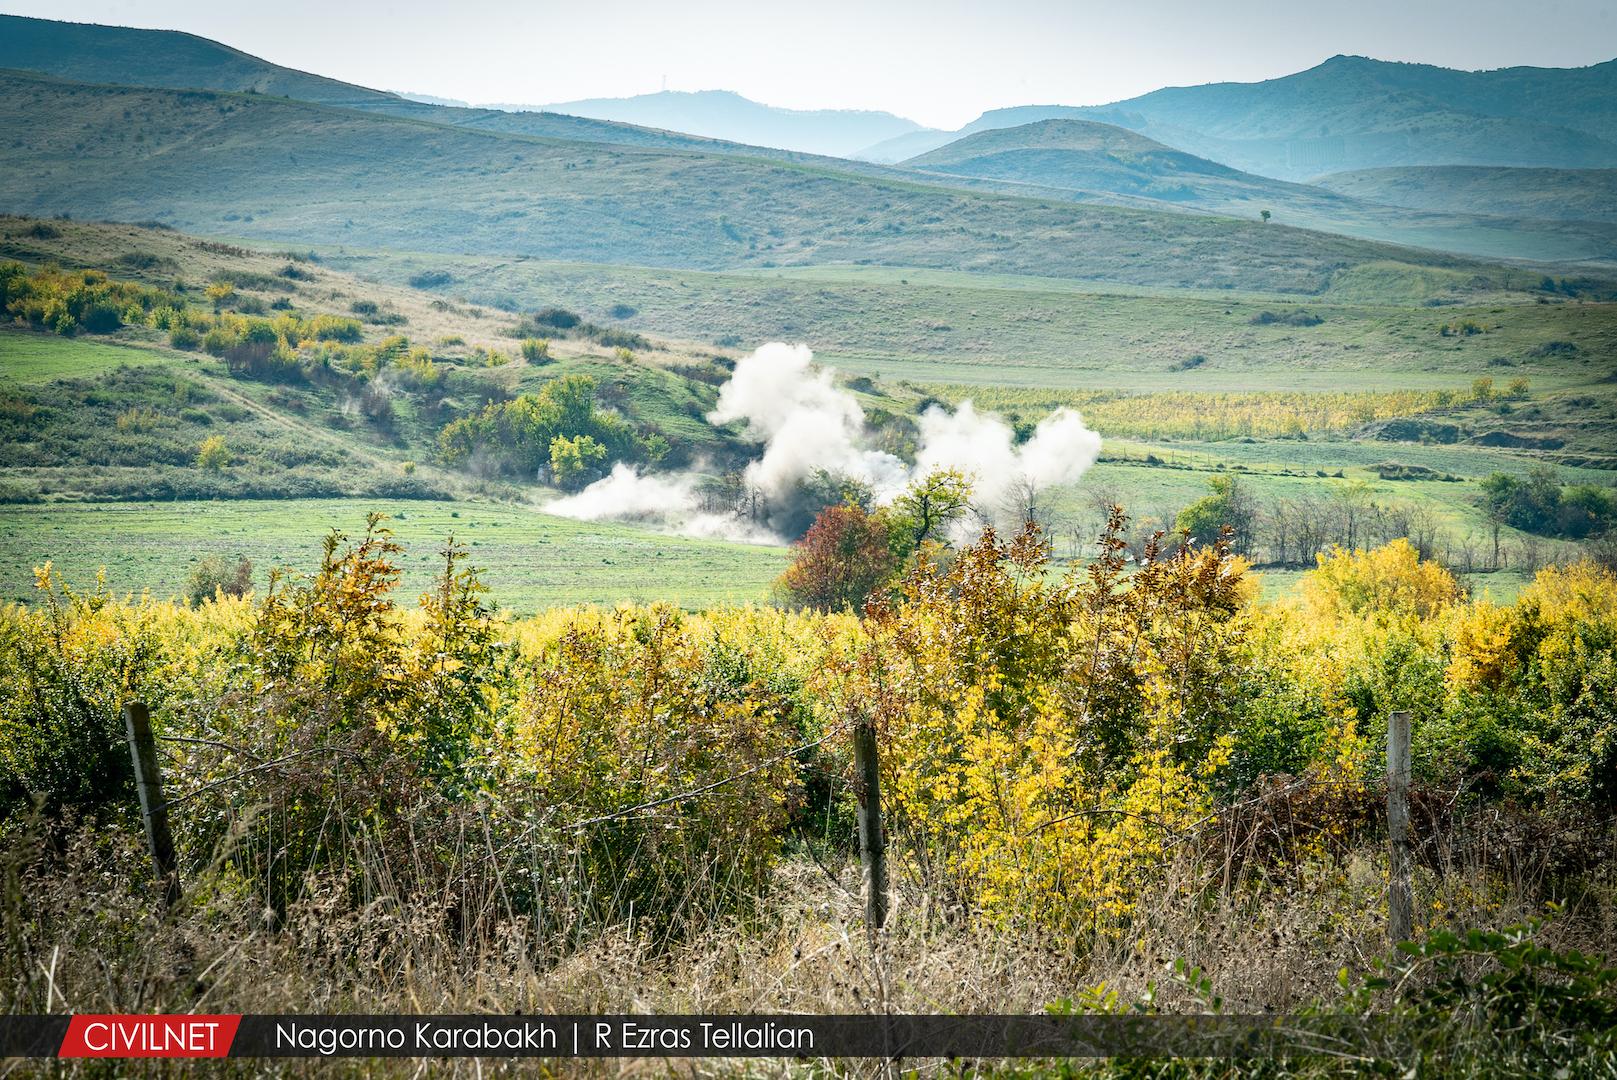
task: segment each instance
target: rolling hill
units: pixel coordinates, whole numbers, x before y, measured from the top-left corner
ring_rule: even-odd
[[[1587,221],[1617,222],[1617,169],[1551,169],[1462,166],[1413,166],[1337,173],[1318,178],[1314,183],[1334,192],[1393,205],[1445,211],[1506,214],[1527,217]]]
[[[1458,259],[1292,229],[1199,216],[977,194],[802,165],[714,154],[500,135],[254,95],[91,86],[15,72],[0,75],[0,127],[11,133],[7,170],[0,174],[0,204],[18,212],[166,222],[196,232],[306,244],[490,253],[599,262],[702,268],[866,262],[1118,281],[1137,284],[1314,292],[1354,264],[1388,260],[1432,266],[1486,268]]]
[[[1123,127],[1069,118],[1041,120],[1009,128],[987,128],[902,163],[907,167],[932,172],[970,175],[1063,188],[1140,196],[1169,202],[1222,207],[1255,199],[1283,200],[1310,189],[1247,173],[1171,148]]]
[[[1617,230],[1610,221],[1537,220],[1542,203],[1522,198],[1513,204],[1478,198],[1465,205],[1397,204],[1397,200],[1358,190],[1332,190],[1246,173],[1169,147],[1127,129],[1085,120],[1067,118],[1042,120],[1010,128],[987,128],[903,163],[905,167],[950,176],[965,176],[1067,190],[1082,198],[1121,197],[1249,219],[1268,211],[1284,223],[1362,237],[1414,244],[1484,256],[1573,261],[1617,261]],[[1597,198],[1602,185],[1595,183],[1589,197]]]
[[[557,113],[522,112],[454,105],[366,88],[280,66],[216,41],[179,31],[139,29],[0,15],[0,67],[44,73],[72,81],[174,89],[196,89],[267,95],[461,126],[539,136],[635,145],[712,148],[712,139]]]

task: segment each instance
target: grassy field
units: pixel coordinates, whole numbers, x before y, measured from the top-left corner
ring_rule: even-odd
[[[1195,390],[1464,388],[1475,376],[1527,377],[1543,389],[1602,378],[1617,364],[1617,303],[1541,302],[1527,291],[1468,298],[1461,281],[1373,266],[1340,278],[1341,291],[1306,300],[1258,294],[1135,290],[1010,275],[983,276],[868,266],[712,273],[470,257],[350,255],[333,263],[395,285],[427,269],[442,269],[456,280],[445,292],[489,305],[526,308],[565,300],[595,318],[630,309],[622,325],[745,349],[769,340],[806,341],[825,360],[853,372],[890,379],[1014,386]],[[1280,317],[1303,314],[1322,320],[1313,326],[1260,321],[1266,311]],[[1468,321],[1486,329],[1466,337],[1442,336],[1445,324]],[[1539,357],[1535,352],[1553,341],[1570,341],[1574,351]],[[1401,290],[1418,302],[1390,303]],[[1205,358],[1190,371],[1182,366],[1196,355]]]
[[[125,366],[139,366],[170,362],[174,359],[148,349],[107,343],[96,340],[74,340],[36,334],[0,333],[0,386],[15,386],[45,382],[64,377],[95,377]]]
[[[0,250],[33,261],[102,269],[162,286],[224,278],[275,284],[263,297],[288,297],[298,310],[343,313],[360,299],[377,303],[403,323],[366,329],[368,339],[401,332],[429,347],[450,378],[444,406],[398,394],[392,425],[383,429],[354,416],[343,385],[274,385],[231,376],[220,359],[171,349],[157,331],[135,328],[91,340],[6,329],[0,337],[10,452],[0,471],[7,499],[46,501],[1,511],[8,535],[0,551],[0,596],[26,599],[33,567],[50,557],[81,582],[106,564],[116,589],[174,593],[202,554],[246,555],[259,567],[310,564],[328,527],[357,528],[367,506],[404,508],[400,532],[413,546],[410,588],[421,586],[441,538],[453,530],[488,564],[499,601],[523,611],[554,603],[664,597],[686,605],[764,598],[785,553],[666,538],[638,527],[576,524],[533,513],[549,494],[529,477],[492,476],[440,465],[435,432],[449,418],[572,372],[592,375],[611,406],[662,431],[690,460],[711,471],[734,463],[746,447],[704,422],[729,358],[768,338],[805,339],[855,383],[866,410],[907,418],[931,401],[969,398],[1025,424],[1062,405],[1077,406],[1106,440],[1103,460],[1076,487],[1047,493],[1060,556],[1078,556],[1100,528],[1102,503],[1121,502],[1141,525],[1167,526],[1221,474],[1238,476],[1257,503],[1357,496],[1425,514],[1453,549],[1475,553],[1489,536],[1477,482],[1496,470],[1521,475],[1543,461],[1560,464],[1565,480],[1610,484],[1611,449],[1617,422],[1617,304],[1540,300],[1525,276],[1508,291],[1473,295],[1447,271],[1363,265],[1314,302],[1254,293],[1090,285],[1048,277],[851,266],[707,273],[469,257],[354,255],[298,263],[299,278],[284,278],[287,256],[233,248],[159,229],[59,221],[39,237],[33,221],[0,218]],[[551,363],[478,364],[476,348],[514,354],[520,314],[555,303],[605,325],[662,334],[629,359],[581,337],[556,340]],[[1455,429],[1448,442],[1383,441],[1362,422],[1410,415]],[[1528,397],[1471,402],[1473,379],[1528,380]],[[211,473],[195,466],[196,446],[214,433],[232,446],[232,465]],[[1561,557],[1571,546],[1504,531],[1509,550]],[[1561,450],[1481,445],[1475,438],[1491,432],[1543,439]],[[455,280],[446,290],[409,288],[409,277],[442,268]],[[1430,480],[1383,479],[1388,462],[1430,470]],[[1400,286],[1457,304],[1386,303]],[[1289,570],[1266,579],[1271,594],[1295,581]],[[1444,336],[1443,326],[1465,324],[1477,332]],[[415,501],[437,491],[453,501]]]
[[[182,593],[191,570],[206,555],[252,559],[255,583],[262,590],[270,569],[284,564],[307,571],[319,566],[321,536],[331,528],[362,533],[368,512],[389,514],[388,525],[408,547],[402,591],[407,597],[427,587],[439,563],[436,554],[451,534],[469,547],[471,564],[484,568],[496,602],[522,614],[555,605],[663,600],[689,608],[766,600],[771,581],[785,568],[785,553],[779,549],[666,536],[627,526],[583,523],[543,514],[530,507],[486,503],[349,500],[241,500],[204,502],[0,506],[0,599],[31,601],[33,569],[49,558],[70,584],[86,588],[104,567],[109,587],[118,593],[148,590],[159,597]]]

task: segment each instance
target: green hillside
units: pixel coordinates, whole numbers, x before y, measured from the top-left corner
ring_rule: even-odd
[[[23,73],[0,74],[0,125],[14,134],[0,183],[0,203],[20,212],[133,220],[156,219],[190,231],[304,244],[461,251],[708,269],[860,262],[1110,280],[1139,284],[1309,292],[1320,290],[1346,266],[1388,260],[1486,272],[1465,260],[1250,222],[974,194],[795,165],[714,155],[491,135],[252,95],[87,86]]]
[[[713,141],[694,136],[554,113],[509,113],[492,109],[459,108],[434,105],[280,66],[213,40],[178,31],[141,29],[0,15],[0,67],[38,72],[77,82],[261,94],[478,128],[533,135],[629,144],[696,147],[711,146]]]
[[[385,512],[412,547],[405,587],[425,587],[435,552],[451,534],[466,542],[502,604],[527,612],[553,604],[663,599],[693,607],[764,599],[785,558],[779,549],[670,536],[622,524],[576,522],[541,512],[555,491],[527,478],[440,459],[438,433],[453,420],[572,375],[596,379],[596,401],[640,430],[657,430],[669,444],[668,462],[722,461],[735,452],[731,436],[700,419],[714,403],[714,386],[680,374],[708,360],[673,342],[649,340],[627,355],[579,332],[553,330],[544,359],[524,358],[518,316],[474,305],[449,303],[418,290],[359,280],[300,254],[258,252],[158,228],[0,217],[0,303],[18,297],[6,261],[20,259],[28,272],[107,273],[208,319],[204,283],[232,284],[223,317],[353,319],[360,340],[306,350],[322,360],[296,375],[265,380],[241,369],[232,350],[177,346],[170,335],[130,318],[110,332],[49,333],[30,328],[24,305],[0,304],[0,599],[29,601],[34,569],[50,559],[74,584],[85,585],[104,567],[112,590],[181,594],[202,558],[251,559],[260,588],[277,565],[310,568],[319,558],[319,534],[330,528],[359,531],[369,511]],[[398,360],[350,371],[344,361],[402,357],[412,346],[430,355],[430,364],[408,367]],[[205,466],[200,449],[217,439],[221,462]]]
[[[1539,220],[1483,206],[1472,209],[1360,200],[1234,170],[1117,127],[1072,119],[1075,110],[1049,106],[999,110],[968,126],[966,138],[916,158],[903,169],[706,138],[662,128],[687,127],[678,111],[634,113],[657,128],[548,112],[511,111],[418,101],[289,69],[196,35],[0,16],[0,65],[91,83],[236,92],[285,97],[402,119],[516,136],[749,158],[905,185],[915,182],[976,192],[1116,205],[1132,209],[1178,209],[1254,218],[1267,209],[1285,224],[1479,257],[1561,262],[1609,262],[1617,251],[1617,230]],[[550,249],[556,255],[687,265],[679,256],[625,246],[603,255]],[[710,128],[779,143],[753,109],[749,123]],[[733,225],[705,246],[721,255],[741,234],[751,250],[757,236]],[[182,226],[242,234],[226,211],[220,224],[189,216],[173,219]],[[837,117],[781,112],[790,121],[820,131]],[[838,261],[863,261],[869,256],[847,249],[830,255]],[[947,133],[921,133],[924,149],[949,138]],[[784,237],[789,229],[775,221],[760,228]],[[1125,276],[1119,280],[1155,282],[1150,276]],[[1004,125],[1025,119],[1039,122],[1006,129]],[[761,260],[790,264],[796,257]],[[930,266],[931,257],[906,260]]]
[[[1429,210],[1496,214],[1532,218],[1617,222],[1617,169],[1564,169],[1463,166],[1412,166],[1336,173],[1317,178],[1314,183],[1329,190],[1362,199]]]
[[[598,404],[612,409],[639,432],[658,434],[668,445],[667,462],[728,460],[736,452],[733,437],[701,419],[716,399],[712,382],[681,375],[709,361],[676,343],[604,327],[534,328],[518,315],[472,304],[452,304],[421,290],[363,281],[300,254],[256,252],[153,227],[40,221],[0,215],[0,269],[14,258],[28,271],[101,272],[156,293],[152,309],[179,307],[196,330],[190,343],[134,317],[108,332],[42,333],[14,311],[0,322],[0,439],[8,448],[0,469],[3,499],[287,498],[352,496],[461,497],[472,493],[518,495],[524,487],[502,470],[439,467],[439,434],[447,424],[572,374],[595,380]],[[254,371],[244,365],[255,357],[204,337],[207,326],[220,318],[272,327],[276,320],[323,319],[350,332],[342,339],[300,346],[301,367]],[[211,435],[223,439],[231,464],[222,470],[197,469],[198,446]],[[524,357],[521,344],[536,332],[548,340],[543,358]],[[217,316],[203,292],[209,284],[232,287]],[[0,300],[7,300],[10,277],[0,277]]]
[[[653,127],[559,112],[476,107],[441,100],[429,101],[361,87],[283,67],[215,41],[177,31],[139,29],[0,15],[0,67],[48,74],[71,81],[100,84],[265,94],[471,129],[539,137],[625,145],[683,149],[823,164],[830,160],[816,155],[690,134],[670,122]],[[841,166],[856,171],[891,172],[866,163],[840,162]],[[819,115],[765,110],[790,117]]]

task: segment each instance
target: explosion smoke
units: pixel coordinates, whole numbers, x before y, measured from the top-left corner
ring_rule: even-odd
[[[879,505],[892,501],[916,478],[938,469],[957,469],[973,477],[975,500],[989,517],[1002,517],[1006,498],[1020,487],[1042,488],[1076,482],[1097,458],[1101,441],[1074,410],[1059,408],[1038,425],[1031,439],[1018,447],[1011,427],[995,414],[980,412],[967,400],[953,413],[934,405],[919,417],[919,447],[913,469],[894,455],[870,447],[864,413],[854,395],[834,385],[835,369],[814,367],[808,346],[769,342],[739,362],[707,418],[714,425],[744,420],[746,436],[763,444],[762,455],[745,468],[744,480],[762,495],[769,530],[733,517],[698,513],[698,474],[642,475],[632,466],[618,464],[610,475],[577,494],[546,505],[547,512],[585,520],[651,520],[683,534],[777,543],[813,509],[795,505],[805,497],[805,482],[821,470],[869,485]]]

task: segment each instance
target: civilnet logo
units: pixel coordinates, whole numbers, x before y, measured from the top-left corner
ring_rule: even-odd
[[[228,1055],[241,1019],[240,1015],[168,1015],[146,1016],[116,1015],[76,1015],[71,1018],[57,1056],[76,1058],[224,1057]]]

